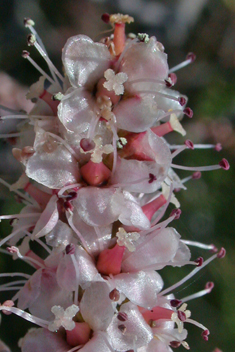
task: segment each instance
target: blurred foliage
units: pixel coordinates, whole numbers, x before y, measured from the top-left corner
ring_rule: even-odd
[[[21,58],[21,51],[26,48],[26,37],[27,33],[22,24],[22,17],[32,17],[53,62],[61,69],[61,49],[69,36],[81,33],[94,37],[100,32],[107,29],[106,25],[99,20],[102,13],[128,12],[135,17],[135,23],[129,27],[131,32],[146,32],[157,37],[164,45],[168,54],[170,67],[183,60],[189,50],[197,54],[196,62],[178,73],[177,89],[189,97],[189,105],[194,111],[193,120],[189,121],[185,118],[185,125],[190,139],[197,143],[210,143],[223,142],[224,149],[219,154],[212,150],[186,151],[176,159],[176,163],[187,165],[204,165],[217,164],[222,157],[228,158],[231,165],[229,172],[219,171],[204,173],[200,180],[191,181],[187,184],[188,190],[179,192],[177,196],[181,203],[182,217],[173,223],[183,238],[200,241],[226,247],[228,255],[222,260],[218,260],[212,263],[192,280],[177,291],[177,296],[181,298],[204,287],[207,281],[215,281],[215,289],[206,297],[190,302],[193,319],[200,321],[211,330],[210,339],[206,344],[200,336],[200,331],[195,327],[187,327],[190,331],[188,340],[192,351],[200,351],[209,352],[218,346],[223,352],[232,350],[235,344],[234,295],[235,290],[234,227],[234,199],[235,194],[234,181],[235,177],[234,156],[235,139],[234,135],[235,91],[235,15],[235,0],[161,0],[127,0],[105,1],[99,0],[11,0],[5,1],[1,0],[0,25],[0,68],[25,85],[29,85],[38,79],[38,74],[30,64]],[[13,341],[13,337],[19,338],[23,336],[29,324],[14,316],[4,317],[0,332],[0,336],[14,349],[17,341]],[[8,195],[6,188],[0,187],[1,213],[6,214],[18,212],[21,206],[14,201],[14,196]],[[167,286],[175,282],[189,272],[190,268],[165,268],[162,273]],[[0,255],[1,272],[11,272],[14,267],[10,258]],[[20,170],[5,173],[3,167],[0,171],[1,177],[13,183],[18,177]],[[11,226],[5,221],[0,224],[1,237],[7,236],[10,232]],[[6,156],[1,159],[6,162],[9,157],[9,148],[0,141]],[[193,258],[203,255],[208,258],[208,253],[193,249]],[[37,54],[32,48],[31,54],[40,65],[45,65]],[[171,140],[175,143],[182,143],[184,138],[174,135]],[[25,270],[26,266],[21,263],[17,263],[19,270]],[[182,171],[181,176],[185,177],[188,173]]]

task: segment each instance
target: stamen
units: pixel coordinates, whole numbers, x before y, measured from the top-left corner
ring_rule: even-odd
[[[178,97],[178,98],[158,91],[150,90],[139,90],[136,92],[140,93],[147,94],[147,93],[156,95],[160,95],[160,96],[177,102],[180,103],[181,106],[184,106],[186,103],[186,99],[183,97]]]
[[[178,169],[190,171],[208,171],[220,169],[228,170],[231,167],[226,159],[222,159],[219,163],[218,165],[204,166],[196,167],[180,166],[182,165],[171,164],[171,167]]]
[[[0,247],[7,242],[17,234],[22,231],[34,226],[35,226],[35,223],[31,223],[33,224],[28,224],[21,227],[14,231],[9,235],[0,241]]]
[[[47,329],[48,327],[49,322],[47,321],[30,314],[20,309],[15,307],[11,307],[2,305],[0,305],[0,310],[4,311],[4,310],[15,314],[24,319],[41,327]]]
[[[45,269],[45,265],[44,265],[38,261],[33,258],[25,256],[22,255],[17,247],[13,246],[9,247],[7,247],[7,250],[12,254],[16,254],[19,259],[23,259],[22,260],[27,262],[27,263],[35,268],[35,264],[39,267]]]
[[[194,145],[193,144],[190,140],[186,140],[184,143],[184,145],[179,148],[178,148],[171,154],[172,158],[172,159],[176,157],[179,154],[186,149],[192,149],[192,150],[194,149]]]
[[[214,251],[212,252],[217,252],[217,249],[214,244],[211,244],[209,245],[195,241],[185,240],[180,240],[187,245],[194,246],[202,249],[209,250]]]
[[[14,273],[4,273],[0,274],[0,277],[10,277],[21,276],[27,278],[28,280],[31,276],[27,274],[19,272],[20,273],[16,272],[12,272]]]
[[[6,219],[15,219],[26,218],[30,217],[39,216],[42,214],[40,213],[26,213],[24,214],[18,214],[8,215],[4,215],[0,216],[0,223],[1,221],[1,220]]]
[[[109,297],[112,301],[117,302],[120,298],[120,293],[116,288],[114,289],[109,293]]]
[[[185,67],[195,61],[196,57],[197,56],[193,53],[189,53],[186,58],[186,60],[170,69],[169,72],[170,73],[175,72]]]
[[[5,110],[3,111],[7,111],[14,114],[21,114],[21,112],[13,109],[11,109],[7,107],[0,104],[0,109]]]
[[[74,225],[72,219],[72,214],[69,214],[67,217],[68,222],[70,226],[77,235],[82,245],[87,252],[92,256],[91,252],[90,254],[90,249],[89,249],[83,236],[82,235]],[[67,213],[69,213],[68,211]]]
[[[162,291],[159,295],[162,296],[167,294],[177,288],[183,284],[191,278],[198,272],[216,258],[217,258],[217,254],[215,254],[213,255],[205,261],[204,262],[201,266],[199,266],[192,271],[192,272],[187,275],[182,279],[175,284],[168,288]]]
[[[29,52],[25,50],[22,53],[22,57],[28,60],[42,75],[42,76],[46,77],[46,78],[53,86],[56,82],[40,67],[40,66],[32,59]]]
[[[205,287],[205,289],[193,294],[188,296],[181,299],[182,303],[190,301],[190,300],[198,298],[210,293],[214,287],[214,283],[212,282],[208,282]]]
[[[33,205],[37,207],[37,203],[32,199],[28,197],[24,194],[19,191],[14,189],[15,190],[12,190],[15,193],[21,198],[26,200],[30,205]],[[11,190],[12,185],[11,185],[2,179],[0,177],[0,184],[2,184],[7,187],[8,187],[11,192]]]

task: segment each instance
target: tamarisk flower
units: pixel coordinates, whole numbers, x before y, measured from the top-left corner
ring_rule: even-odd
[[[186,323],[191,323],[202,329],[202,338],[208,340],[209,330],[201,324],[192,319],[186,302],[211,292],[214,283],[207,283],[205,289],[186,297],[179,299],[174,296],[173,291],[192,277],[214,259],[223,257],[225,253],[223,247],[219,252],[214,246],[182,239],[179,233],[168,224],[180,217],[180,205],[174,193],[175,189],[186,189],[185,183],[191,179],[201,178],[201,172],[220,168],[229,170],[229,163],[224,159],[214,166],[188,167],[174,164],[172,160],[186,149],[205,148],[209,146],[194,145],[189,139],[181,145],[170,145],[164,138],[169,133],[178,132],[184,136],[186,132],[179,121],[185,115],[192,119],[193,112],[186,104],[188,98],[171,89],[177,81],[174,71],[194,61],[195,57],[192,53],[188,55],[185,62],[169,70],[163,45],[154,37],[149,38],[147,34],[125,36],[125,24],[133,21],[132,17],[120,14],[112,15],[105,14],[101,17],[114,28],[114,34],[97,42],[84,35],[78,35],[68,39],[61,54],[66,76],[61,75],[49,58],[31,19],[25,19],[25,26],[29,28],[28,45],[36,48],[48,65],[50,76],[36,64],[27,50],[22,55],[43,75],[31,87],[26,97],[36,103],[27,115],[7,109],[3,121],[11,118],[24,120],[17,127],[17,143],[13,151],[14,157],[22,163],[23,174],[15,184],[9,185],[4,180],[0,182],[16,193],[25,206],[19,214],[0,216],[0,220],[12,219],[13,232],[0,241],[0,245],[8,244],[2,251],[24,261],[35,269],[32,275],[22,273],[0,274],[0,277],[19,276],[25,278],[1,285],[1,291],[16,291],[14,296],[0,306],[0,310],[5,314],[13,313],[41,327],[29,330],[19,343],[23,352],[56,350],[61,351],[136,351],[143,352],[151,350],[167,352],[181,345],[188,349]],[[164,282],[158,271],[166,266],[177,267],[192,265],[196,268],[172,287],[163,289]],[[204,263],[202,257],[191,261],[190,245],[215,252]],[[185,169],[195,173],[181,180],[173,169]],[[33,240],[43,247],[45,255],[41,256],[32,247]],[[170,202],[175,206],[169,217],[162,221]],[[7,139],[10,134],[0,136]]]

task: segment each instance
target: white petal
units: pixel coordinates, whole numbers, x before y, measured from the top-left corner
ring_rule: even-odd
[[[109,297],[110,290],[108,285],[103,282],[95,282],[90,285],[90,287],[86,289],[81,301],[80,306],[81,313],[84,319],[90,326],[94,331],[99,330],[105,330],[110,323],[114,313],[114,309],[111,301]]]
[[[85,86],[88,88],[92,88],[99,78],[103,77],[103,73],[107,70],[110,64],[111,56],[107,46],[103,44],[99,43],[95,43],[88,37],[84,35],[80,35],[69,38],[63,50],[62,57],[63,63],[71,84],[75,87],[81,86]]]
[[[163,281],[159,274],[154,271],[144,272],[140,271],[135,273],[125,273],[119,274],[115,276],[115,284],[117,289],[121,292],[133,303],[139,306],[149,309],[153,308],[157,303],[157,295],[161,290],[163,286]]]
[[[58,199],[56,195],[53,195],[50,199],[46,207],[42,213],[33,231],[32,235],[34,238],[38,238],[44,236],[54,229],[58,221],[59,215],[57,207],[57,201]]]

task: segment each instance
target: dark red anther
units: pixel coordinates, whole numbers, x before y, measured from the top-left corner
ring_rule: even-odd
[[[205,286],[205,289],[210,291],[208,292],[210,293],[214,287],[214,283],[212,282],[207,282]]]
[[[176,341],[172,341],[171,340],[170,345],[172,348],[176,348],[180,347],[181,343],[182,342]]]
[[[184,143],[188,148],[193,150],[194,149],[194,145],[192,141],[188,140],[187,139]]]
[[[187,317],[186,319],[186,314],[182,311],[178,310],[177,314],[178,312],[178,317],[182,322],[186,321]]]
[[[31,34],[30,33],[27,37],[27,44],[30,46],[34,46],[35,42],[36,42],[36,38],[35,35]]]
[[[124,334],[126,331],[127,330],[125,325],[121,324],[122,325],[118,325],[118,329]]]
[[[202,335],[203,339],[206,341],[208,341],[208,336],[210,333],[208,329],[207,329],[203,331],[201,335]]]
[[[222,247],[219,252],[218,251],[217,257],[220,259],[224,258],[226,254],[226,252],[225,248]]]
[[[186,103],[186,99],[183,97],[179,97],[178,100],[181,106],[184,106]]]
[[[109,297],[112,301],[117,302],[120,298],[120,293],[116,288],[114,289],[109,293]]]
[[[165,83],[168,88],[170,88],[174,85],[173,84],[172,80],[168,78],[168,79],[165,80]]]
[[[193,173],[192,178],[193,179],[200,179],[201,177],[201,172],[199,171],[197,171]]]
[[[122,321],[126,321],[128,318],[127,314],[124,312],[119,312],[117,316],[118,320]]]
[[[194,117],[193,116],[193,110],[190,108],[188,107],[183,110],[184,114],[190,118]]]
[[[167,76],[171,79],[173,85],[175,85],[177,81],[177,75],[175,73],[171,73]]]
[[[176,217],[173,219],[178,220],[179,219],[182,212],[181,209],[173,209],[170,215],[171,216],[169,217],[174,216]]]
[[[202,265],[204,261],[205,260],[201,257],[200,257],[196,259],[195,262],[196,263],[198,267],[202,266]]]
[[[181,305],[182,301],[177,299],[172,299],[170,302],[171,306],[174,307],[179,307],[177,306]]]
[[[75,253],[75,245],[71,243],[72,244],[68,244],[65,249],[66,254],[67,254],[71,255]]]
[[[196,55],[192,52],[191,52],[187,54],[186,59],[186,60],[190,60],[191,62],[191,63],[195,61],[196,57]]]
[[[81,139],[80,143],[80,147],[86,152],[93,150],[95,147],[95,142],[92,140],[88,138],[85,138]]]
[[[228,162],[224,157],[219,163],[219,165],[222,169],[227,170],[229,170],[230,166]]]
[[[109,23],[110,19],[110,15],[108,13],[104,13],[103,15],[102,13],[101,20],[107,24]]]
[[[30,54],[27,50],[23,50],[22,53],[22,57],[25,58],[29,57],[30,55]]]
[[[150,173],[149,174],[149,179],[148,183],[152,183],[152,182],[157,180],[156,176],[154,174]]]

